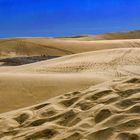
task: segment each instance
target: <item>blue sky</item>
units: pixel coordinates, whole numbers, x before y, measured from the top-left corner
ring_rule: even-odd
[[[97,34],[109,32],[120,31],[124,31],[131,30],[140,29],[140,0],[0,0],[0,37],[11,37],[34,36],[63,36],[68,35],[91,34]]]

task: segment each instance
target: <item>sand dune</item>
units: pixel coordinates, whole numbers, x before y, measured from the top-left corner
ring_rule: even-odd
[[[126,49],[119,49],[105,50],[78,54],[67,56],[46,61],[38,62],[37,63],[20,66],[10,67],[1,67],[0,72],[0,87],[1,85],[0,92],[0,100],[2,104],[0,104],[0,112],[8,111],[19,108],[24,107],[35,104],[58,95],[68,92],[77,90],[84,89],[92,85],[96,84],[112,79],[116,77],[135,76],[140,76],[140,48],[128,48]],[[11,102],[11,97],[13,99]],[[16,102],[16,105],[13,103]],[[1,93],[5,93],[4,95]]]
[[[22,59],[37,55],[38,56],[63,56],[61,57],[38,62],[19,66],[4,66],[1,60],[0,73],[0,140],[139,140],[140,138],[140,38],[140,31],[132,31],[134,32],[120,33],[112,33],[94,36],[80,36],[57,38],[26,38],[4,39],[0,39],[0,58],[4,60],[15,60],[16,56]]]
[[[135,31],[123,32],[117,32],[109,33],[98,35],[96,35],[95,39],[98,40],[98,39],[101,40],[105,39],[106,40],[110,40],[125,39],[139,39],[140,37],[140,30],[133,30]]]
[[[140,140],[140,104],[140,77],[130,77],[132,78],[118,79],[94,86],[88,89],[80,91],[68,93],[51,99],[41,104],[27,108],[3,114],[0,115],[0,139],[3,140],[50,140],[48,139],[55,140]]]
[[[65,39],[76,40],[81,40],[79,41],[85,40],[89,41],[94,40],[111,40],[126,39],[139,39],[140,37],[140,30],[133,30],[135,31],[121,32],[115,32],[102,34],[96,35],[85,35],[73,36],[61,37],[61,39]]]
[[[66,39],[68,40],[52,38],[18,38],[16,39],[8,39],[0,40],[0,57],[10,57],[33,56],[37,55],[56,56],[63,56],[68,55],[85,52],[100,50],[104,49],[123,48],[131,48],[140,47],[140,39],[136,39],[120,40],[102,40],[86,41],[72,40]]]
[[[103,76],[111,76],[115,77],[129,75],[139,75],[140,65],[140,49],[138,48],[126,48],[124,49],[114,49],[98,51],[77,54],[58,58],[46,61],[39,62],[32,64],[11,68],[1,68],[0,72],[4,71],[16,73],[43,73],[41,74],[50,73],[68,73],[66,74],[73,73],[93,73],[97,75]]]
[[[87,88],[92,85],[105,81],[105,79],[104,78],[100,78],[95,75],[91,75],[71,74],[27,74],[19,73],[21,74],[13,73],[9,73],[0,73],[0,113],[3,112],[9,111],[20,108],[29,106],[35,104],[45,101],[45,100],[67,92],[74,91]]]

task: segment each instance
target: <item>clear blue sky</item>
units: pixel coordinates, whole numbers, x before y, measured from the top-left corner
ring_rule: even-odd
[[[62,36],[69,35],[90,34],[96,34],[115,31],[124,31],[131,30],[140,29],[140,0],[0,0],[0,37],[11,37],[34,36]]]

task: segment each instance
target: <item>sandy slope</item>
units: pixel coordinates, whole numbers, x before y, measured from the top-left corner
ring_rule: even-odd
[[[35,104],[55,96],[66,93],[66,92],[84,89],[92,85],[111,79],[115,77],[134,76],[140,76],[140,48],[128,48],[126,49],[118,49],[106,50],[84,53],[67,56],[51,60],[39,62],[22,66],[10,67],[1,67],[0,72],[0,103],[1,101],[0,108],[1,112],[7,111]]]
[[[126,75],[139,75],[140,65],[140,48],[122,48],[120,49],[113,49],[98,51],[83,53],[67,56],[50,60],[46,61],[39,62],[32,64],[22,66],[5,68],[1,68],[0,72],[4,71],[16,73],[37,73],[41,74],[50,73],[68,73],[66,74],[75,73],[93,73],[100,76],[110,76],[112,77],[117,76],[115,77]]]
[[[52,38],[18,38],[16,39],[8,39],[0,40],[0,57],[9,57],[26,56],[41,55],[58,56],[62,56],[74,54],[84,52],[100,50],[104,49],[121,48],[125,48],[132,47],[130,48],[140,47],[140,39],[136,39],[120,40],[110,40],[86,41],[72,40],[66,39],[68,40]]]
[[[76,91],[74,90],[84,89],[90,86],[101,82],[105,80],[96,76],[76,74],[27,74],[19,73],[21,74],[9,73],[11,72],[8,73],[0,73],[0,113],[3,112],[9,111],[20,108],[29,106],[34,104],[39,103],[45,100],[58,95],[63,94],[70,91]]]
[[[0,140],[81,140],[140,140],[140,57],[140,39],[135,39],[139,37],[139,31],[135,31],[128,33],[114,33],[96,36],[95,38],[91,36],[63,38],[30,38],[8,39],[0,39],[0,57],[11,57],[27,55],[37,55],[64,56],[56,59],[19,66],[0,67]],[[107,40],[99,40],[101,39],[109,39]],[[110,39],[118,39],[116,40],[108,40]],[[6,113],[1,112],[11,111]]]
[[[94,86],[86,90],[68,93],[51,99],[41,104],[20,110],[15,111],[3,114],[0,115],[0,139],[3,140],[52,140],[140,140],[140,77],[130,77],[132,78],[118,79]]]

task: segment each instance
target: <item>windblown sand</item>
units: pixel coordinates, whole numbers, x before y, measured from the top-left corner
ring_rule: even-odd
[[[133,31],[135,32],[123,33],[114,33],[95,36],[83,36],[59,38],[28,38],[6,39],[0,40],[0,57],[31,56],[36,55],[63,56],[58,58],[53,59],[20,66],[0,66],[0,140],[139,140],[140,138],[140,46],[139,31]]]

